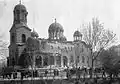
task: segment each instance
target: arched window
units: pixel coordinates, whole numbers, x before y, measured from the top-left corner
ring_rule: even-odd
[[[26,42],[26,38],[25,34],[22,34],[22,42],[25,43]]]
[[[45,57],[43,60],[43,65],[46,66],[48,65],[48,57]]]
[[[45,42],[41,42],[42,48],[43,49],[47,48],[46,47]]]
[[[72,52],[72,48],[71,46],[71,50]]]
[[[48,64],[53,65],[54,65],[54,56],[50,56],[49,61],[51,62]]]
[[[12,58],[12,66],[16,65],[15,64],[15,60],[16,59]]]
[[[79,59],[80,59],[78,55],[77,58],[77,63],[81,62],[80,61]]]
[[[56,64],[59,66],[61,66],[61,56],[56,56]]]
[[[87,63],[89,67],[89,57],[87,55]]]
[[[81,52],[84,52],[84,48],[82,44],[82,48]]]
[[[69,59],[65,56],[63,56],[63,65],[64,67],[67,66],[68,60]]]
[[[67,47],[65,47],[65,50],[67,50]]]
[[[16,34],[12,33],[11,38],[11,42],[13,42],[14,44],[15,40],[15,35]]]
[[[74,59],[72,55],[70,57],[70,63],[73,63],[74,61]]]
[[[36,66],[41,67],[42,65],[42,57],[41,56],[37,56],[36,59]]]
[[[60,49],[59,45],[58,48],[59,49]]]
[[[51,49],[53,49],[53,46],[51,44]]]
[[[83,55],[82,57],[82,63],[86,62],[85,61],[85,57]]]

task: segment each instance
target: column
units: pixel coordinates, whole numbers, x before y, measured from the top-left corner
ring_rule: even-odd
[[[42,61],[41,65],[43,68],[43,56],[41,56],[41,61]]]
[[[49,37],[51,40],[52,37],[51,32],[49,32]]]
[[[53,38],[54,40],[54,32],[52,32],[53,36],[52,40]]]
[[[63,67],[63,56],[61,54],[61,67]]]
[[[58,31],[56,31],[56,39],[58,39],[58,33],[57,35]]]
[[[35,53],[35,49],[33,52],[33,68],[35,68],[35,63],[36,59],[35,61],[36,58]]]
[[[70,62],[69,56],[67,57],[68,61],[67,66],[69,66]]]
[[[61,56],[59,54],[58,58],[57,62],[58,60],[58,64],[61,68]]]
[[[51,60],[50,56],[48,56],[48,60],[47,64],[50,65],[51,65],[50,60]]]
[[[60,35],[60,30],[58,36],[59,36],[59,40],[61,36]]]
[[[54,64],[56,67],[56,55],[54,55]]]
[[[57,34],[57,39],[59,39],[59,30]]]

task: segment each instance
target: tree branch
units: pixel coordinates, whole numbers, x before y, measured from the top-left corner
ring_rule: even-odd
[[[116,35],[116,33],[112,39],[107,41],[105,45],[101,48],[97,54],[93,59],[93,61],[97,58],[104,49],[107,44],[115,38]]]

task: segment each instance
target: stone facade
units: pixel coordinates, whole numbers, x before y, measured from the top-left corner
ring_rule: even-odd
[[[13,65],[17,65],[19,64],[18,62],[21,56],[26,53],[33,53],[34,65],[38,67],[42,67],[52,65],[63,67],[72,66],[82,67],[84,66],[89,67],[91,63],[90,52],[90,50],[86,43],[83,41],[82,40],[82,35],[79,31],[75,31],[75,32],[73,36],[74,40],[72,41],[67,41],[67,39],[64,35],[64,30],[61,24],[57,23],[55,18],[55,22],[50,25],[48,29],[49,36],[48,39],[39,38],[39,35],[33,29],[32,33],[31,30],[27,25],[27,11],[24,5],[20,4],[18,4],[17,6],[16,4],[14,11],[14,20],[12,28],[10,30],[10,37],[9,54],[9,66]],[[17,14],[15,11],[19,11]]]

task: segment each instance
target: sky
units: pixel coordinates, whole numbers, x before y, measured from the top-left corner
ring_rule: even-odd
[[[120,40],[120,32],[119,34],[120,26],[120,0],[22,0],[22,5],[23,3],[26,7],[28,12],[28,24],[29,28],[33,29],[34,28],[38,33],[40,38],[48,38],[48,29],[51,23],[52,24],[54,22],[54,18],[56,18],[58,23],[59,23],[63,26],[64,30],[64,34],[67,38],[69,40],[73,40],[73,33],[77,30],[81,30],[81,25],[85,23],[88,23],[92,21],[92,18],[96,17],[101,21],[99,22],[104,23],[104,27],[107,29],[113,30],[117,35],[117,36]],[[8,41],[9,41],[9,31],[13,23],[13,10],[16,4],[17,5],[19,2],[19,0],[0,0],[0,39],[2,39]]]

